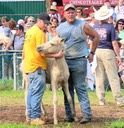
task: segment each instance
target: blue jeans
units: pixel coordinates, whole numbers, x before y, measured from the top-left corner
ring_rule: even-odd
[[[31,120],[38,118],[42,117],[41,116],[41,110],[40,106],[42,99],[42,97],[44,93],[46,82],[46,77],[45,70],[43,70],[40,68],[41,69],[37,69],[35,72],[31,73],[28,74],[29,85],[28,88],[27,102],[27,106],[28,118]]]
[[[70,74],[69,81],[68,80],[69,84],[69,88],[70,94],[71,95],[74,107],[75,107],[74,102],[74,90],[75,88],[78,98],[81,108],[82,114],[83,112],[83,117],[86,118],[91,118],[92,116],[90,105],[89,99],[88,96],[86,89],[85,79],[87,70],[87,59],[85,58],[78,58],[76,59],[69,59],[67,60],[66,58],[66,61],[68,65]],[[72,115],[71,114],[71,112],[70,106],[67,100],[67,98],[64,92],[64,100],[66,115],[69,119]]]

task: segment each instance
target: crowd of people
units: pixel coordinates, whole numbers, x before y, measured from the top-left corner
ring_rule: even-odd
[[[28,117],[27,121],[32,124],[39,125],[45,124],[45,121],[40,119],[41,113],[40,103],[42,99],[44,93],[46,81],[45,75],[45,71],[47,66],[46,58],[62,58],[64,55],[69,68],[70,76],[68,81],[69,85],[69,89],[72,99],[74,108],[75,110],[74,91],[75,90],[81,107],[82,117],[80,123],[82,124],[90,122],[92,118],[92,114],[89,100],[86,87],[89,86],[94,91],[94,83],[96,86],[96,93],[99,101],[99,105],[106,105],[105,92],[105,80],[108,79],[112,92],[114,98],[115,98],[117,105],[124,105],[124,99],[121,94],[120,81],[118,72],[119,66],[124,67],[121,56],[120,51],[124,50],[122,45],[118,42],[118,38],[123,39],[124,27],[124,0],[118,0],[118,5],[114,8],[111,7],[111,3],[109,0],[105,0],[104,5],[97,10],[94,7],[94,11],[90,13],[88,17],[83,17],[82,7],[75,8],[75,6],[71,4],[65,5],[64,10],[64,15],[63,19],[58,12],[56,6],[52,5],[48,14],[43,12],[36,19],[31,16],[24,19],[19,19],[17,23],[12,19],[10,21],[5,16],[1,18],[1,22],[0,33],[3,33],[12,40],[3,47],[5,43],[4,41],[0,40],[0,44],[7,54],[9,49],[19,50],[23,50],[23,58],[25,62],[25,73],[28,74],[29,84],[27,100],[26,107],[28,113]],[[36,51],[37,46],[53,39],[56,35],[65,39],[66,50],[65,54],[62,49],[58,54],[41,54]],[[71,110],[64,91],[63,89],[66,118],[67,123],[75,121],[71,114]],[[10,66],[11,58],[8,64],[8,56],[4,59],[7,60],[5,67]],[[87,80],[87,86],[86,83],[86,78]]]

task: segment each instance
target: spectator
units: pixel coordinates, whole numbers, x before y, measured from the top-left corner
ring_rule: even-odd
[[[116,23],[115,21],[114,21],[112,16],[110,16],[108,22],[109,24],[113,24],[114,28]]]
[[[87,21],[91,20],[91,17],[87,16],[89,17],[83,17],[83,12],[82,7],[77,7],[76,10],[77,14],[76,12],[76,19],[85,20]],[[89,11],[89,10],[88,9],[88,11]]]
[[[25,16],[24,19],[26,25],[28,17],[28,16]]]
[[[55,37],[57,34],[56,29],[57,25],[53,23],[51,23],[50,25],[49,23],[48,30],[48,40],[52,40],[54,36]]]
[[[15,27],[16,33],[14,37],[13,42],[8,44],[5,51],[7,51],[8,48],[12,45],[13,45],[14,50],[22,50],[23,48],[25,35],[24,31],[24,27],[22,25],[18,25]]]
[[[35,23],[35,18],[32,16],[30,16],[29,18],[28,16],[27,23],[31,22]]]
[[[0,26],[0,33],[3,33],[4,31],[4,27],[7,27],[8,25],[9,20],[8,20],[7,16],[3,16],[1,19],[2,26]]]
[[[5,53],[4,60],[4,74],[5,72],[4,76],[5,75],[4,79],[13,79],[13,70],[12,65],[13,67],[12,60],[12,56],[10,52],[6,52],[8,53]],[[14,35],[11,33],[11,31],[9,27],[4,27],[4,35],[10,38],[11,40],[10,44],[13,40]],[[9,48],[9,50],[12,50],[12,48]]]
[[[9,21],[7,17],[8,16],[3,16],[1,19],[0,33],[0,34],[3,33],[4,33],[4,27],[7,27],[8,25],[8,21]],[[2,76],[2,57],[0,57],[0,79]],[[0,50],[2,50],[2,46],[0,46]],[[0,54],[1,54],[1,53],[0,52]]]
[[[25,24],[25,21],[23,19],[19,19],[17,23],[18,25],[22,25],[24,28]]]
[[[26,22],[25,28],[25,32],[35,24],[32,22],[28,22],[27,24]]]
[[[116,23],[115,30],[116,28],[117,35],[119,35],[119,34],[123,29],[124,31],[124,19],[119,19]]]
[[[77,7],[76,10],[76,19],[84,20],[83,15],[82,17],[83,13],[82,7]]]
[[[58,27],[59,23],[59,22],[57,18],[55,17],[54,16],[51,20],[51,23],[53,23],[57,25]]]
[[[94,16],[95,13],[91,13],[90,15],[91,21],[89,23],[93,28],[94,25],[97,21]]]
[[[105,6],[102,6],[95,14],[95,18],[100,21],[94,25],[95,30],[97,31],[100,37],[100,39],[98,47],[96,51],[96,55],[97,65],[95,72],[96,84],[96,93],[99,100],[99,105],[105,105],[105,97],[104,82],[107,74],[112,92],[115,99],[118,105],[120,104],[124,104],[124,100],[121,94],[119,77],[118,75],[117,68],[117,64],[116,62],[118,61],[118,65],[122,64],[121,63],[121,60],[119,52],[119,47],[117,42],[116,39],[117,38],[115,29],[113,25],[108,23],[108,20],[111,15],[112,15],[113,11],[112,11]],[[116,60],[117,57],[117,61]]]
[[[49,15],[51,20],[54,18],[52,17],[56,17],[58,20],[60,24],[61,21],[61,17],[59,13],[58,14],[56,6],[52,5],[51,4]]]
[[[74,5],[70,4],[67,4],[64,8],[64,15],[66,19],[66,21],[65,22],[60,24],[57,28],[58,35],[63,38],[64,36],[65,40],[66,50],[65,58],[69,68],[70,74],[69,81],[69,89],[72,99],[74,105],[75,107],[74,98],[74,89],[75,89],[80,103],[82,114],[83,112],[83,117],[80,122],[82,124],[92,121],[91,120],[92,115],[91,111],[89,99],[87,94],[85,81],[87,69],[86,70],[87,64],[87,60],[86,56],[89,56],[89,61],[92,61],[93,59],[93,55],[97,46],[97,45],[99,38],[99,37],[96,31],[87,23],[78,19],[76,19],[76,11]],[[66,120],[67,122],[71,122],[75,120],[74,119],[71,114],[71,110],[65,94],[64,95],[64,100],[66,115]],[[93,43],[90,54],[88,54],[87,49],[86,35],[93,37]]]
[[[123,82],[124,84],[124,46],[123,42],[122,44],[118,41],[118,42],[120,46],[120,55],[122,62],[122,63],[123,64],[119,65],[119,69],[118,70],[119,76]],[[124,19],[119,19],[116,24],[115,28],[118,36],[118,39],[117,40],[123,40],[124,38]]]
[[[114,21],[115,21],[116,15],[114,11],[114,9],[115,8],[111,7],[111,3],[110,0],[105,0],[104,2],[104,6],[105,6],[112,11],[113,11],[112,16],[111,16],[113,20]]]
[[[118,0],[118,4],[115,8],[116,19],[116,23],[119,19],[124,19],[124,0]]]
[[[16,21],[13,19],[12,18],[9,22],[9,25],[8,25],[13,35],[17,34],[15,33],[17,32],[13,29],[16,27]]]

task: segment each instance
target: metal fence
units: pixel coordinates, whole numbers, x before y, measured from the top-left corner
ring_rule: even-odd
[[[21,89],[23,88],[22,83],[23,79],[22,81],[22,74],[19,69],[22,58],[22,51],[12,50],[9,51],[5,53],[3,50],[0,50],[0,80],[2,87],[9,86],[11,86],[14,90]]]

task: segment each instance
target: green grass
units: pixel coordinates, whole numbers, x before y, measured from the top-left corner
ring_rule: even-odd
[[[0,106],[25,106],[24,93],[24,91],[22,90],[15,91],[10,89],[8,90],[0,90]],[[116,120],[111,122],[108,118],[101,119],[103,123],[104,121],[105,123],[105,124],[104,128],[124,128],[124,121],[122,120],[116,119]],[[53,106],[53,92],[48,90],[46,90],[43,97],[43,101],[44,105],[51,106]],[[83,128],[81,127],[74,127],[76,126],[70,123],[63,122],[59,122],[59,124],[57,125],[49,125],[41,127],[39,128]],[[39,127],[30,126],[23,124],[14,124],[2,123],[4,124],[0,124],[0,128],[37,128]],[[98,100],[95,92],[88,92],[89,97],[91,104],[91,106],[98,108],[96,109],[101,109],[100,107],[96,106],[98,104]],[[64,107],[63,98],[63,94],[61,90],[59,90],[57,91],[58,101],[58,105]],[[116,103],[112,95],[112,92],[106,92],[106,98],[107,102],[111,104],[115,104]],[[94,125],[94,124],[91,125],[90,123],[90,127],[87,123],[84,128],[102,128],[104,127],[99,127],[99,123],[97,127],[97,124]],[[75,96],[75,101],[78,106],[79,106],[79,103],[76,94]],[[123,90],[122,95],[124,95],[124,91]],[[122,108],[118,108],[118,110],[120,109]],[[113,107],[112,109],[114,109]]]
[[[106,128],[124,128],[124,120],[118,120],[116,121],[110,123],[112,124],[107,124]]]
[[[46,125],[42,126],[35,126],[29,125],[31,126],[24,124],[19,124],[13,123],[15,124],[2,123],[4,124],[0,124],[0,128],[78,128],[78,125],[77,127],[73,125],[70,123],[59,123],[58,125],[54,125],[51,127],[50,125],[48,126],[49,125],[45,126]],[[124,121],[122,120],[118,120],[114,122],[109,123],[111,124],[107,124],[103,127],[106,128],[124,128]],[[99,126],[94,126],[90,125],[91,126],[82,126],[82,128],[104,128]]]
[[[0,128],[75,128],[75,126],[73,126],[69,123],[66,123],[66,126],[60,123],[60,124],[52,126],[53,127],[49,126],[44,126],[46,125],[42,126],[31,126],[30,124],[30,126],[23,124],[0,124]]]
[[[0,124],[0,128],[46,128],[44,127],[32,126],[30,126],[23,124]]]
[[[13,102],[17,100],[18,100],[17,103],[17,105],[23,105],[24,103],[24,91],[20,90],[14,91],[16,90],[0,90],[0,101],[4,101],[8,100],[8,105],[14,104],[10,101],[14,101]],[[44,104],[48,105],[52,105],[53,93],[52,91],[46,90],[44,94],[43,99]],[[98,102],[98,100],[95,92],[88,92],[91,104],[97,104]],[[106,98],[107,102],[114,103],[115,103],[115,101],[112,95],[112,92],[106,92]],[[59,100],[58,105],[63,105],[63,102],[60,101],[63,101],[63,95],[62,90],[58,90],[57,93],[58,98]],[[75,100],[77,104],[78,102],[78,100],[76,95],[75,94]],[[4,105],[4,102],[1,102],[1,105]],[[123,90],[122,95],[124,95],[124,91]]]
[[[3,82],[0,78],[0,90],[12,90],[13,88],[14,83],[13,79],[11,80],[3,80]]]

